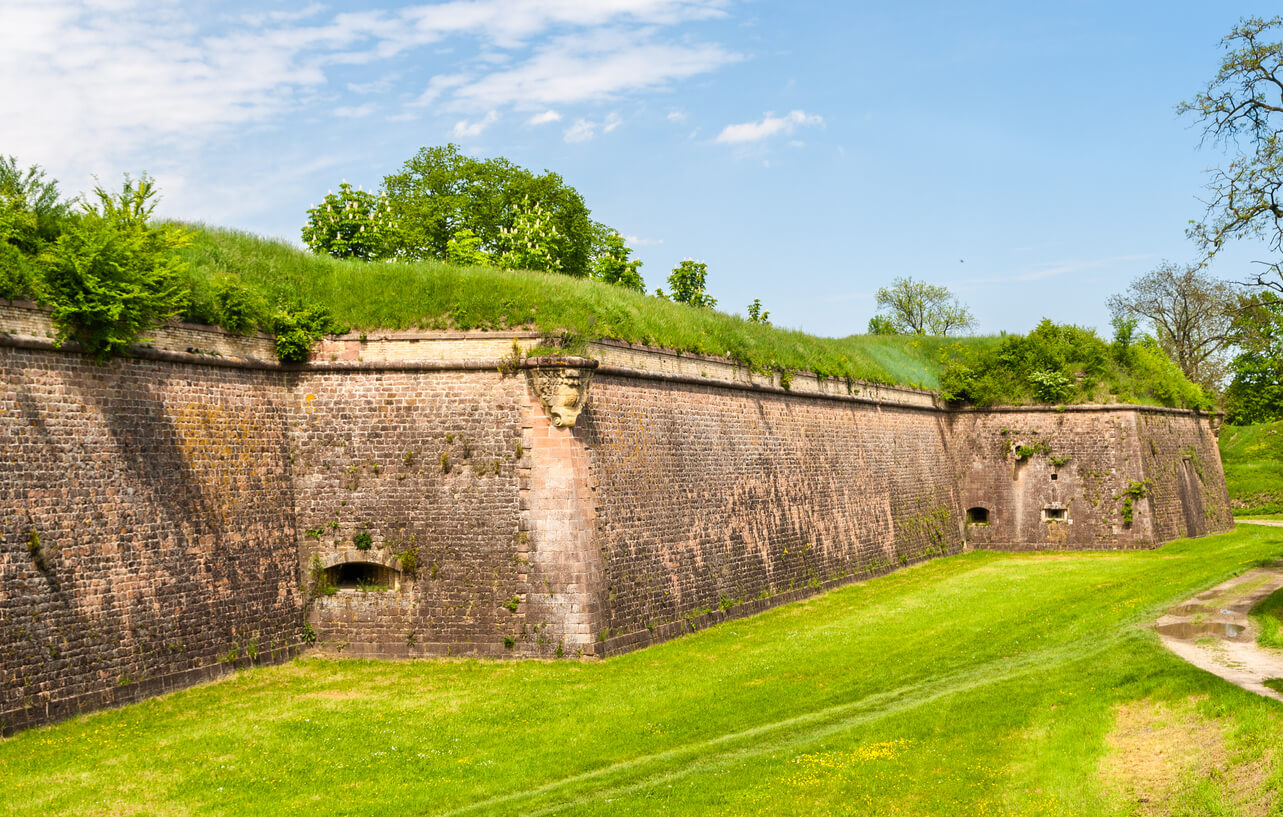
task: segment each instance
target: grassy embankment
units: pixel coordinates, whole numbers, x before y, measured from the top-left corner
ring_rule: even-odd
[[[1219,445],[1232,507],[1236,516],[1268,516],[1283,517],[1283,421],[1248,426],[1224,426],[1220,432]]]
[[[855,335],[829,339],[751,322],[736,315],[695,308],[594,281],[560,275],[460,267],[438,262],[403,264],[347,262],[311,254],[283,243],[229,230],[194,227],[193,245],[184,251],[191,302],[186,318],[206,323],[220,323],[218,292],[233,283],[248,292],[265,329],[275,305],[321,305],[340,323],[360,331],[383,329],[470,329],[535,328],[553,338],[566,337],[579,342],[605,337],[734,359],[759,370],[811,371],[826,376],[938,389],[947,359],[965,359],[972,365],[1001,368],[988,353],[1002,347],[1003,337],[957,338]],[[1055,348],[1037,347],[1031,360],[1012,361],[988,384],[995,400],[1013,404],[1032,402],[1028,366],[1061,370],[1074,385],[1072,394],[1055,402],[1119,401],[1171,405],[1200,405],[1201,396],[1169,361],[1139,351],[1129,369],[1111,360],[1106,343],[1093,338],[1089,349],[1061,343]]]
[[[1237,533],[1174,543],[1152,552],[1017,555],[980,552],[944,559],[600,663],[440,661],[388,663],[312,659],[244,672],[220,682],[25,733],[0,743],[0,811],[11,814],[753,814],[970,815],[1261,814],[1283,786],[1283,708],[1187,665],[1164,650],[1147,626],[1167,607],[1250,566],[1283,555],[1283,529],[1245,528]]]

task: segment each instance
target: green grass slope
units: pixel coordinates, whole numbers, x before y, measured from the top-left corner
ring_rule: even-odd
[[[19,735],[0,743],[0,812],[15,815],[159,814],[498,815],[765,814],[972,815],[1258,814],[1283,785],[1283,708],[1179,661],[1147,627],[1167,607],[1255,564],[1283,556],[1283,530],[1254,528],[1143,552],[1020,555],[979,552],[940,560],[641,651],[596,663],[451,660],[384,663],[311,659],[239,673],[229,679]]]
[[[259,295],[265,304],[289,303],[316,304],[326,307],[339,322],[357,330],[392,329],[473,329],[534,328],[556,338],[568,332],[572,341],[609,338],[735,359],[757,368],[813,371],[829,376],[937,388],[940,350],[952,344],[982,348],[996,342],[991,338],[853,337],[834,339],[758,324],[716,310],[698,309],[595,281],[555,274],[462,267],[431,261],[397,264],[342,261],[306,252],[284,243],[230,230],[202,227],[195,230],[193,246],[183,251],[195,303],[192,319],[216,320],[215,291],[221,281],[237,280]]]
[[[225,229],[194,227],[192,246],[183,251],[192,301],[186,317],[197,322],[221,323],[220,293],[232,285],[249,293],[261,325],[278,305],[320,305],[341,323],[357,330],[394,329],[494,329],[528,327],[573,344],[602,337],[733,359],[759,370],[813,371],[823,376],[939,389],[943,372],[949,360],[985,361],[1009,338],[985,337],[852,336],[827,338],[751,322],[733,314],[695,308],[594,281],[553,274],[460,267],[438,262],[397,264],[342,261],[309,253],[284,243]],[[1150,365],[1124,370],[1100,353],[1107,345],[1092,336],[1092,353],[1101,359],[1091,387],[1056,402],[1118,401],[1171,405],[1197,405],[1201,396],[1164,357],[1166,367]],[[1024,366],[1005,361],[1008,369],[991,390],[1000,402],[1033,403]],[[1071,381],[1082,363],[1071,358],[1038,364],[1065,368]]]
[[[1250,426],[1223,426],[1219,436],[1219,445],[1229,494],[1235,515],[1244,516],[1283,514],[1283,420]]]

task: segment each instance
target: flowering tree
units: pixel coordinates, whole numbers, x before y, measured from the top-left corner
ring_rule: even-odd
[[[563,237],[547,211],[537,202],[533,204],[526,197],[515,216],[512,228],[501,228],[492,257],[496,266],[506,269],[521,269],[561,273],[562,263],[555,251]]]
[[[302,231],[303,240],[313,252],[342,258],[371,261],[391,257],[394,226],[386,196],[355,189],[344,181],[338,193],[330,192],[320,204],[308,211],[308,220]]]
[[[611,231],[603,236],[601,240],[602,247],[592,264],[592,277],[598,280],[630,289],[640,293],[645,293],[645,285],[639,270],[643,263],[639,260],[630,260],[631,251],[619,233]]]
[[[688,304],[692,306],[714,308],[718,300],[706,293],[707,265],[703,262],[697,262],[686,258],[672,271],[668,279],[672,298],[676,302]]]

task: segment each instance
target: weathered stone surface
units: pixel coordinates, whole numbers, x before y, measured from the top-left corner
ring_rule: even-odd
[[[518,338],[487,335],[455,362],[440,355],[472,341],[455,333],[434,345],[430,362],[412,359],[424,336],[379,338],[381,361],[360,360],[369,341],[344,339],[345,359],[284,368],[267,361],[162,349],[104,365],[49,348],[38,309],[0,310],[13,336],[0,338],[0,728],[12,729],[190,684],[252,661],[282,660],[315,639],[319,648],[345,656],[568,656],[613,654],[963,548],[1133,548],[1232,526],[1212,418],[1179,411],[1120,407],[950,412],[922,392],[816,381],[794,391],[706,359],[618,346],[591,380],[594,362],[570,358],[526,361],[528,375],[489,357]],[[315,592],[338,568],[365,563],[379,588]],[[182,326],[170,340],[200,350],[241,342]],[[967,524],[968,509],[984,510],[985,524]]]

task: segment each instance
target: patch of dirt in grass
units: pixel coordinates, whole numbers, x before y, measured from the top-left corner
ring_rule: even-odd
[[[1107,752],[1101,763],[1099,773],[1106,789],[1124,802],[1137,804],[1137,814],[1157,816],[1169,814],[1185,783],[1192,777],[1204,778],[1217,769],[1224,768],[1227,759],[1223,731],[1219,724],[1200,717],[1195,710],[1196,700],[1192,699],[1173,708],[1147,699],[1116,707],[1114,727],[1106,738]]]
[[[1278,794],[1270,785],[1273,754],[1268,751],[1254,759],[1233,760],[1227,748],[1223,724],[1198,714],[1198,697],[1170,704],[1145,699],[1116,707],[1114,727],[1106,738],[1107,751],[1099,766],[1099,776],[1106,790],[1123,803],[1136,806],[1135,814],[1156,817],[1178,813],[1185,814],[1196,799],[1191,796],[1200,783],[1211,782],[1222,804],[1245,817],[1265,817],[1277,805]]]

